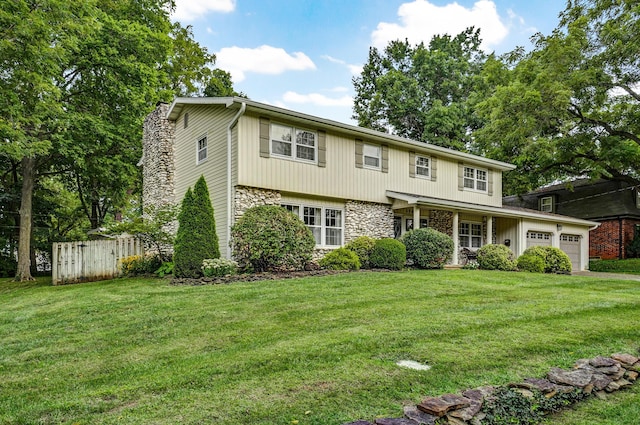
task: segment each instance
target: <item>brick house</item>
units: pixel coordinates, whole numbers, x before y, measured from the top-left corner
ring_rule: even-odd
[[[231,225],[250,207],[263,204],[279,205],[298,215],[316,238],[316,258],[362,235],[378,238],[399,237],[413,228],[430,227],[452,236],[455,249],[453,264],[464,262],[464,254],[491,243],[505,243],[518,256],[530,245],[551,245],[565,250],[571,256],[574,270],[584,270],[588,264],[588,231],[598,223],[578,218],[502,206],[502,172],[515,169],[514,165],[388,134],[245,99],[244,98],[177,98],[171,105],[161,104],[145,119],[143,137],[143,204],[158,206],[180,203],[188,187],[193,186],[201,174],[206,178],[214,209],[222,256],[230,257],[229,238]]]
[[[503,198],[503,204],[534,209],[541,211],[554,213],[576,217],[600,223],[598,227],[589,232],[589,254],[590,258],[613,259],[626,259],[626,247],[640,232],[640,194],[639,187],[624,181],[614,180],[597,180],[581,179],[567,184],[559,184],[539,189],[521,196],[509,196]]]

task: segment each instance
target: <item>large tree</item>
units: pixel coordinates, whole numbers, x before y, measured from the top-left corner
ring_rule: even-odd
[[[532,52],[515,51],[506,58],[502,67],[487,68],[485,76],[496,81],[493,89],[485,99],[477,104],[476,112],[486,120],[485,126],[474,134],[474,147],[476,152],[490,157],[515,163],[519,169],[506,175],[505,188],[506,193],[521,193],[551,181],[579,176],[614,178],[640,183],[640,38],[640,4],[631,1],[589,0],[568,1],[558,28],[550,35],[537,34]]]
[[[33,196],[37,181],[44,176],[59,173],[73,177],[88,217],[97,226],[104,217],[105,211],[129,189],[135,186],[136,172],[134,165],[140,153],[141,121],[158,100],[168,100],[174,94],[201,93],[211,77],[212,56],[190,39],[190,31],[169,22],[169,11],[174,7],[173,0],[100,0],[77,2],[58,0],[15,0],[4,4],[0,11],[0,138],[0,157],[17,165],[20,172],[20,231],[16,280],[31,279],[29,255],[33,216]]]
[[[470,140],[469,133],[479,125],[467,103],[468,97],[473,93],[474,81],[482,67],[486,56],[481,52],[479,31],[470,28],[455,36],[442,35],[434,36],[427,46],[423,43],[413,46],[407,41],[393,41],[381,52],[375,47],[370,48],[368,60],[360,76],[354,77],[353,82],[356,93],[354,104],[354,117],[361,126],[388,132],[416,140],[465,151]]]

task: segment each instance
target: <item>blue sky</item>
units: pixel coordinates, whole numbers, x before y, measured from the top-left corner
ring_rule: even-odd
[[[566,6],[564,0],[402,0],[177,0],[173,19],[192,26],[196,40],[217,56],[216,66],[232,73],[235,89],[246,93],[251,99],[338,121],[355,124],[351,118],[354,92],[352,82],[367,59],[370,45],[383,49],[390,40],[407,38],[413,43],[430,40],[434,34],[457,34],[470,25],[480,28],[485,50],[489,52],[506,53],[518,46],[531,47],[529,37],[537,32],[548,34],[557,26],[559,12]]]

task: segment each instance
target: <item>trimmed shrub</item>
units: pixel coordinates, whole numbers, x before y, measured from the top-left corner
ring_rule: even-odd
[[[205,277],[219,277],[236,274],[238,269],[238,264],[234,260],[221,258],[215,259],[207,259],[203,260],[202,269],[203,273]]]
[[[632,241],[627,245],[626,250],[627,258],[639,258],[640,256],[640,235],[636,234],[636,235]]]
[[[512,271],[516,269],[516,264],[513,253],[509,248],[504,245],[498,244],[487,244],[477,250],[477,261],[481,269],[488,270]]]
[[[319,264],[322,268],[332,270],[359,270],[361,265],[360,261],[356,253],[346,248],[338,248],[328,253],[320,260]]]
[[[374,248],[369,258],[371,267],[374,268],[381,268],[393,270],[401,270],[404,266],[406,262],[406,248],[404,244],[396,239],[389,238],[377,239]]]
[[[544,247],[546,253],[546,257],[545,272],[550,273],[567,273],[571,272],[572,268],[571,260],[567,254],[558,248],[552,247]]]
[[[524,254],[517,258],[517,267],[519,271],[524,271],[536,273],[544,273],[545,269],[545,261],[540,257],[536,255],[532,254]]]
[[[357,256],[360,262],[361,267],[366,269],[370,268],[370,263],[369,258],[375,246],[376,239],[366,236],[359,236],[347,244],[345,247],[347,249],[354,252]]]
[[[315,240],[311,232],[296,215],[279,206],[263,205],[248,209],[238,221],[231,227],[231,245],[234,257],[242,267],[251,266],[255,272],[267,271],[300,270],[312,259],[312,255],[315,244]]]
[[[406,251],[407,259],[413,262],[415,266],[425,269],[442,269],[447,262],[453,257],[454,245],[452,238],[445,234],[431,228],[421,228],[410,231],[403,236],[402,241],[406,247]]]
[[[210,200],[209,193],[204,177],[201,176],[195,185],[193,191],[189,188],[182,202],[178,219],[179,225],[175,240],[173,261],[174,265],[174,276],[180,278],[197,278],[202,276],[202,263],[204,259],[219,258],[220,254],[215,226],[214,211]]]
[[[572,268],[570,259],[567,254],[558,248],[547,246],[534,246],[526,249],[523,253],[523,255],[531,255],[540,258],[544,263],[544,273],[562,273],[571,272]]]

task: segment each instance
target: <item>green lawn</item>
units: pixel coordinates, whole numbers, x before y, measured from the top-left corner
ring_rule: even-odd
[[[455,270],[386,273],[364,272],[303,279],[178,288],[157,279],[129,279],[56,287],[44,283],[20,284],[0,279],[0,424],[293,424],[337,424],[361,418],[371,420],[379,416],[401,416],[403,404],[417,403],[424,396],[543,376],[551,366],[568,367],[579,358],[622,352],[637,354],[640,343],[640,282],[597,279],[588,277]],[[550,421],[563,425],[598,424],[634,425],[640,422],[640,384],[605,401],[591,401]],[[430,371],[405,370],[394,364],[403,358],[433,365]]]

